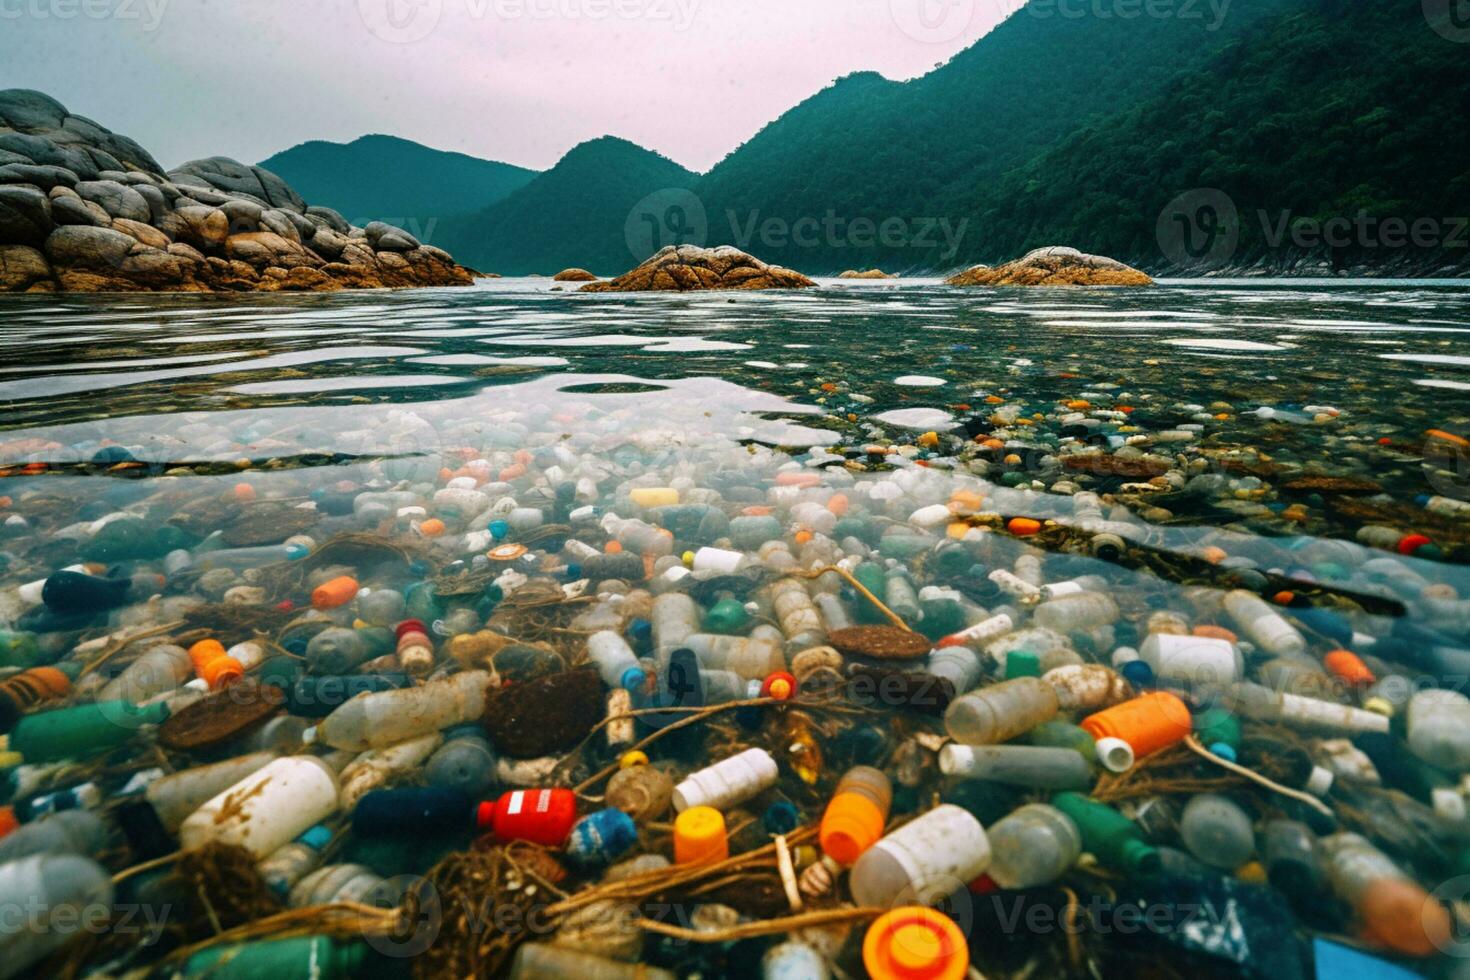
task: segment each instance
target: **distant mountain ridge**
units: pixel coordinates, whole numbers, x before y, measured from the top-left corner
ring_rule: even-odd
[[[473,211],[507,197],[536,177],[536,171],[514,165],[433,148],[397,137],[372,133],[347,143],[313,140],[275,154],[258,165],[281,176],[308,199],[336,209],[350,221],[361,225],[378,219],[404,228],[423,240],[437,244],[438,228],[447,217]]]

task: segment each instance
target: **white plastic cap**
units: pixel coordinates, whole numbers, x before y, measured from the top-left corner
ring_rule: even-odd
[[[317,726],[312,726],[305,729],[301,734],[301,740],[303,745],[311,745],[316,743],[317,739]]]
[[[1105,768],[1114,773],[1123,773],[1133,766],[1135,759],[1134,751],[1129,743],[1120,738],[1114,737],[1106,737],[1096,742],[1096,754],[1099,761]]]
[[[1323,767],[1314,765],[1304,788],[1309,793],[1318,797],[1323,797],[1331,788],[1335,778],[1334,773]]]

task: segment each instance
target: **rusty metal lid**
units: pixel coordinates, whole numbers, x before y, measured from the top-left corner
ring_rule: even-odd
[[[158,729],[158,741],[166,748],[176,750],[195,750],[209,748],[227,741],[251,729],[279,710],[284,699],[283,691],[273,686],[262,685],[249,677],[209,695],[187,706],[167,719]]]

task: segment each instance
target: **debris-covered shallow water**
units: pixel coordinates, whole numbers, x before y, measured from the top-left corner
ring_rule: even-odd
[[[1187,282],[1145,290],[955,290],[927,282],[823,287],[799,293],[579,297],[541,280],[502,280],[471,289],[327,296],[21,298],[0,305],[0,722],[8,736],[0,854],[0,975],[419,976],[963,976],[967,959],[982,976],[1332,976],[1375,969],[1456,976],[1470,871],[1464,776],[1470,765],[1470,449],[1470,292],[1443,283]]]

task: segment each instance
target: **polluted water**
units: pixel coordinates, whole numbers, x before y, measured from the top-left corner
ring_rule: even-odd
[[[0,977],[942,978],[1058,976],[1467,977],[1463,932],[1470,893],[1470,504],[1464,357],[1470,301],[1432,286],[1168,284],[1143,294],[963,292],[923,284],[819,288],[799,296],[571,297],[538,280],[505,281],[461,291],[343,297],[15,301],[0,450]]]

